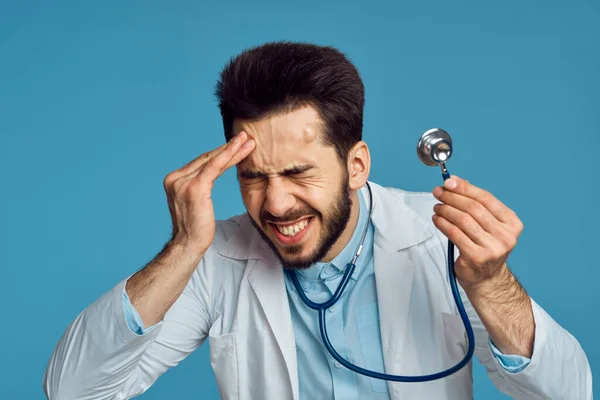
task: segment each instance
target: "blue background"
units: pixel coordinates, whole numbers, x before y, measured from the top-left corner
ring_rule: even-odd
[[[372,151],[372,181],[409,190],[429,191],[442,181],[438,170],[421,165],[415,154],[415,145],[421,133],[435,125],[451,132],[456,148],[449,166],[453,172],[488,190],[517,212],[526,227],[509,263],[527,290],[557,321],[579,339],[595,372],[600,366],[600,345],[597,341],[600,267],[597,258],[600,220],[595,205],[599,192],[595,176],[600,138],[600,5],[593,1],[533,2],[362,1],[216,2],[51,2],[25,1],[0,3],[0,233],[1,259],[0,399],[40,399],[43,373],[52,350],[72,318],[109,288],[150,261],[170,236],[170,218],[161,181],[166,174],[225,141],[213,91],[218,72],[228,58],[251,45],[280,38],[335,45],[348,54],[361,71],[366,87],[365,138]],[[167,373],[141,398],[148,399],[182,399],[219,398],[205,345],[180,365]],[[244,211],[232,169],[217,182],[214,193],[219,219]],[[476,399],[503,399],[478,364],[474,371]]]

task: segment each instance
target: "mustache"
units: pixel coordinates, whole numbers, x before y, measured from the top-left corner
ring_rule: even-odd
[[[294,221],[307,216],[320,216],[320,213],[314,209],[310,207],[306,207],[302,209],[292,210],[287,212],[282,217],[277,217],[265,210],[261,211],[260,218],[264,225],[268,222],[277,223],[285,223]]]

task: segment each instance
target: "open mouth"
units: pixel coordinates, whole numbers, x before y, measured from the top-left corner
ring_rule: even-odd
[[[310,226],[313,219],[313,217],[308,217],[300,220],[295,221],[291,223],[283,224],[277,224],[269,222],[269,224],[273,231],[279,242],[286,245],[296,244],[304,237]]]

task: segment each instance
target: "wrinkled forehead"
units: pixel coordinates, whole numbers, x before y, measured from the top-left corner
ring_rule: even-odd
[[[323,144],[323,124],[317,112],[311,107],[307,106],[285,114],[278,114],[254,121],[244,120],[234,120],[234,134],[244,131],[257,142],[253,152],[244,160],[240,163],[240,167],[249,168],[266,172],[278,172],[294,165],[310,163],[319,166],[319,157],[332,148]]]

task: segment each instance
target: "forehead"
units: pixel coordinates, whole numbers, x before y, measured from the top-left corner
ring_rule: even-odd
[[[301,164],[310,164],[317,167],[323,164],[319,160],[326,156],[326,153],[333,151],[333,147],[322,144],[323,124],[316,110],[309,105],[291,112],[273,115],[256,121],[240,120],[234,120],[234,134],[244,131],[257,142],[253,152],[239,164],[240,168],[259,170],[263,172],[279,172],[285,169]]]

